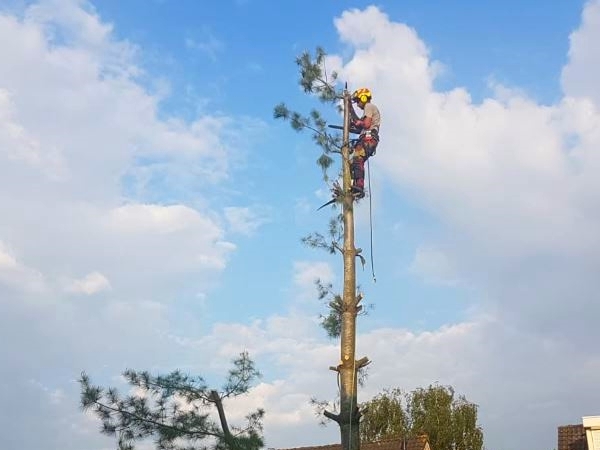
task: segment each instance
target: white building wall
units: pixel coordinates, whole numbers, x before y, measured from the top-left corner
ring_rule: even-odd
[[[588,450],[600,450],[600,416],[588,416],[582,418],[584,429],[585,427],[588,447]]]

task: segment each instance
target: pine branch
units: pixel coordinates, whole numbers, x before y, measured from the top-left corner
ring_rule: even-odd
[[[322,249],[327,251],[328,253],[333,254],[335,253],[336,249],[333,243],[328,242],[322,234],[316,232],[308,235],[302,238],[301,242],[309,247],[314,248]]]
[[[159,430],[170,430],[182,435],[186,435],[195,438],[202,438],[208,436],[222,438],[224,435],[207,430],[196,431],[171,425],[151,419],[147,416],[141,416],[126,410],[108,405],[99,401],[95,401],[91,404],[82,406],[85,411],[95,407],[97,412],[103,415],[105,411],[111,413],[126,416],[127,419],[133,419],[145,424],[155,426]],[[103,425],[107,430],[107,434],[113,434],[118,431],[122,431],[132,428],[126,425],[114,426],[104,422]]]
[[[145,390],[158,394],[164,397],[168,397],[176,393],[180,395],[183,391],[185,399],[189,402],[200,400],[206,403],[210,403],[210,396],[206,385],[202,377],[193,378],[183,374],[179,371],[175,371],[165,376],[152,377],[148,372],[137,372],[128,368],[122,375],[133,385]]]
[[[216,405],[202,377],[191,377],[176,370],[168,375],[151,376],[148,372],[139,372],[128,370],[123,374],[131,386],[141,390],[141,394],[121,398],[116,389],[110,388],[106,390],[91,384],[87,375],[83,372],[80,380],[81,388],[81,406],[84,411],[92,410],[102,422],[102,433],[118,437],[117,443],[119,449],[134,449],[134,442],[152,437],[156,438],[157,448],[161,450],[194,450],[207,449],[205,444],[195,444],[207,439],[216,439],[216,448],[224,450],[258,450],[263,444],[261,433],[264,410],[259,409],[246,416],[247,424],[232,436],[224,426],[220,427],[211,419],[208,412],[202,411],[199,406]],[[229,372],[224,396],[236,396],[247,392],[253,380],[260,375],[246,352],[234,361],[234,367]],[[224,413],[221,406],[221,423],[226,423]],[[220,403],[221,396],[214,391]]]
[[[251,381],[261,377],[261,373],[256,369],[253,362],[249,357],[247,352],[243,352],[238,359],[234,360],[234,368],[229,371],[226,385],[224,387],[224,392],[221,397],[222,398],[239,395],[248,391]]]
[[[323,154],[317,159],[317,163],[323,171],[324,181],[328,180],[327,170],[333,164],[333,160],[328,154],[333,153],[341,154],[343,144],[341,135],[337,133],[332,134],[327,131],[327,123],[317,110],[313,109],[308,116],[289,110],[285,104],[281,103],[274,108],[274,118],[288,121],[293,129],[297,131],[307,130],[312,131],[312,137],[316,144],[323,150]],[[322,102],[332,104],[338,103],[338,111],[341,111],[339,101],[343,97],[341,92],[336,90],[337,74],[333,72],[330,80],[325,67],[326,52],[318,46],[314,56],[307,52],[302,53],[296,60],[300,73],[299,83],[306,93],[314,94]]]

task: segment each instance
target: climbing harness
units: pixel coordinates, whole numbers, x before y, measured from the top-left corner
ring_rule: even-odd
[[[367,169],[369,199],[369,218],[370,240],[370,262],[373,282],[376,283],[376,277],[374,267],[374,247],[373,243],[374,239],[373,224],[372,201],[372,194],[370,164],[369,158],[366,159]],[[343,194],[343,190],[338,181],[334,181],[331,189],[332,195],[332,199],[317,208],[318,211],[339,201]],[[358,139],[353,139],[351,142],[352,149],[358,141]],[[357,198],[356,193],[353,197]]]

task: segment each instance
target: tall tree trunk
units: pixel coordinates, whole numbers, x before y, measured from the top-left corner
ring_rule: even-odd
[[[216,390],[212,390],[210,396],[215,405],[217,409],[226,445],[228,446],[230,450],[238,450],[238,446],[235,437],[231,433],[229,429],[225,413],[220,396]]]
[[[344,124],[343,135],[344,145],[342,149],[343,171],[343,216],[344,238],[343,248],[344,278],[341,317],[341,336],[340,355],[341,363],[333,369],[339,372],[340,384],[340,413],[336,415],[325,411],[326,416],[338,422],[340,427],[342,450],[359,450],[360,446],[359,421],[360,417],[357,402],[357,372],[360,367],[368,363],[367,357],[356,362],[355,355],[356,327],[356,319],[360,308],[356,290],[356,260],[357,252],[354,242],[354,216],[353,212],[354,198],[351,192],[351,167],[349,139],[350,96],[346,88],[344,94]]]
[[[344,198],[343,205],[344,243],[343,247],[344,269],[343,304],[341,322],[341,341],[340,394],[340,426],[342,449],[347,450],[358,450],[360,446],[359,431],[359,423],[357,399],[357,370],[355,361],[357,305],[356,280],[356,255],[354,231],[354,200],[351,190],[351,166],[349,142],[349,132],[350,96],[346,89],[344,93],[344,124],[343,137],[345,145],[342,150],[343,166],[343,182]]]

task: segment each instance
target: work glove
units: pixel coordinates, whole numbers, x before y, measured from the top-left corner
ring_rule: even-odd
[[[353,128],[357,128],[362,129],[364,124],[362,120],[356,119],[351,121],[351,124]]]

